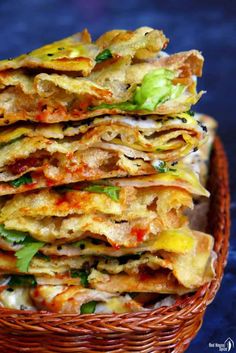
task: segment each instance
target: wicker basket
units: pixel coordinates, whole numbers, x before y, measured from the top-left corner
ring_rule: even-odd
[[[144,312],[115,315],[111,314],[103,315],[79,315],[57,314],[42,312],[28,312],[6,309],[0,309],[0,341],[1,353],[28,352],[41,352],[45,353],[60,352],[76,353],[81,352],[91,353],[100,352],[122,353],[135,352],[143,353],[164,352],[183,352],[200,329],[206,307],[213,299],[220,285],[227,257],[230,221],[229,216],[229,195],[227,161],[220,139],[216,138],[211,159],[211,168],[208,188],[211,192],[211,205],[208,219],[209,219],[208,231],[215,236],[215,250],[218,255],[216,266],[216,279],[199,289],[196,293],[182,297],[172,306],[164,307],[148,312]]]

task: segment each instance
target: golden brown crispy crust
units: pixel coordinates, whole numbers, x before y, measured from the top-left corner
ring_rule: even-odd
[[[130,175],[139,175],[155,173],[155,169],[150,163],[146,162],[139,158],[133,161],[124,156],[119,156],[119,152],[111,151],[111,152],[96,148],[92,148],[82,153],[75,153],[72,157],[70,156],[60,159],[60,168],[54,168],[52,164],[42,164],[38,167],[27,167],[27,172],[31,172],[32,182],[16,187],[12,186],[10,183],[4,182],[0,182],[0,195],[14,194],[41,188],[45,187],[49,187],[81,181],[90,181],[114,177],[124,177]],[[73,158],[77,158],[77,164],[73,162]],[[25,174],[26,170],[21,174]]]
[[[162,31],[154,30],[149,27],[142,27],[134,31],[120,30],[113,30],[106,33],[101,36],[96,40],[96,44],[100,47],[104,49],[109,47],[110,51],[123,56],[129,55],[134,58],[142,60],[146,59],[151,58],[157,54],[160,50],[164,49],[167,45],[169,40],[165,36]]]
[[[144,268],[143,274],[141,267],[138,275],[133,274],[131,275],[126,273],[112,274],[107,274],[93,270],[89,278],[89,282],[92,287],[101,290],[108,290],[114,292],[146,292],[169,293],[174,293],[181,294],[195,290],[199,287],[213,278],[215,274],[213,266],[214,258],[212,254],[213,245],[214,241],[213,237],[207,234],[199,232],[192,232],[195,240],[195,246],[189,251],[184,254],[179,254],[176,252],[161,251],[161,256],[164,260],[164,264],[161,264],[162,270],[152,272],[150,269]],[[163,266],[172,270],[163,270]],[[155,270],[150,261],[150,267]]]
[[[94,308],[95,313],[118,313],[140,311],[144,310],[143,307],[143,302],[132,300],[129,295],[121,295],[88,289],[83,288],[79,285],[38,285],[34,288],[24,287],[15,287],[14,290],[8,291],[9,288],[5,286],[0,291],[0,306],[6,307],[11,309],[26,310],[40,310],[63,313],[73,314],[77,314],[81,313],[81,305],[88,303],[95,302],[96,304]]]
[[[68,125],[63,124],[45,125],[21,124],[3,129],[0,135],[0,144],[2,144],[0,158],[0,194],[5,194],[25,191],[47,186],[57,185],[84,180],[92,180],[120,176],[150,174],[157,172],[153,166],[157,159],[167,162],[177,161],[197,147],[204,141],[205,133],[195,120],[187,114],[182,114],[174,117],[159,119],[145,119],[117,116],[112,117],[108,116],[98,119],[91,120],[77,126],[72,124]],[[19,188],[12,187],[10,182],[31,171],[32,182]]]
[[[157,249],[156,253],[145,252],[134,259],[130,258],[120,263],[118,258],[111,258],[105,259],[101,257],[92,256],[75,256],[71,257],[61,256],[60,257],[54,256],[48,261],[39,257],[34,257],[30,264],[29,273],[41,277],[41,283],[44,277],[62,276],[63,282],[70,279],[70,271],[74,269],[78,270],[90,267],[91,272],[88,278],[88,285],[92,288],[113,293],[136,292],[175,293],[182,294],[186,291],[194,290],[210,280],[214,277],[214,270],[213,265],[214,257],[212,254],[214,240],[210,235],[199,232],[192,232],[186,228],[178,231],[174,230],[165,231],[157,235]],[[20,273],[17,267],[16,259],[14,255],[2,252],[0,259],[0,269],[1,273]],[[179,246],[180,239],[182,239],[181,249]],[[174,238],[170,244],[170,237]]]
[[[137,158],[142,158],[147,161],[155,159],[159,159],[167,161],[175,161],[180,159],[202,143],[205,137],[204,131],[193,118],[186,114],[181,114],[174,117],[164,117],[163,119],[155,120],[148,118],[144,120],[137,118],[118,116],[107,116],[99,119],[89,120],[82,123],[77,126],[72,123],[67,125],[63,124],[50,125],[40,124],[19,124],[6,129],[2,128],[0,135],[0,143],[2,155],[0,157],[0,171],[4,166],[12,164],[16,160],[27,158],[33,153],[44,151],[50,154],[56,153],[67,154],[72,154],[78,151],[83,151],[94,146],[102,146],[108,150],[114,149],[131,153],[128,157]]]
[[[183,206],[187,207],[191,207],[192,203],[191,198],[191,194],[186,190],[180,188],[177,181],[175,186],[161,186],[155,185],[151,187],[137,188],[130,186],[118,188],[119,192],[119,197],[115,200],[111,199],[108,194],[89,191],[85,191],[89,184],[82,184],[70,185],[69,189],[64,191],[49,189],[45,189],[38,191],[25,194],[19,194],[14,196],[3,205],[0,212],[0,218],[1,222],[17,217],[48,217],[53,216],[62,217],[66,217],[70,215],[81,215],[95,213],[100,213],[125,220],[129,220],[141,217],[148,217],[148,215],[153,215],[153,211],[157,209],[159,213],[169,212],[172,208],[176,211]],[[150,204],[153,207],[150,209]]]
[[[31,68],[37,68],[50,69],[64,71],[77,71],[82,72],[82,74],[86,76],[92,69],[95,64],[94,58],[100,50],[95,45],[91,43],[91,39],[87,29],[82,32],[75,34],[72,36],[58,41],[44,46],[29,53],[20,56],[14,59],[2,60],[0,63],[0,70],[17,69],[22,67]]]
[[[141,159],[131,161],[123,156],[119,169],[112,170],[96,169],[94,163],[89,169],[88,164],[79,169],[79,176],[77,166],[76,166],[75,171],[71,168],[66,169],[67,174],[59,174],[60,176],[59,180],[52,176],[48,177],[38,173],[31,173],[32,179],[29,183],[16,187],[15,186],[5,182],[0,183],[0,194],[3,195],[14,194],[32,190],[44,187],[50,187],[64,184],[77,182],[78,180],[87,181],[116,177],[121,177],[118,179],[110,179],[110,184],[117,186],[135,186],[140,187],[155,186],[174,186],[182,188],[189,191],[191,193],[198,195],[209,196],[209,193],[202,187],[197,178],[191,170],[180,165],[178,168],[174,168],[165,173],[159,173],[157,174],[153,166]],[[129,175],[141,176],[139,177],[126,179],[120,178]],[[102,159],[101,164],[107,166],[107,162]],[[91,152],[99,152],[99,150],[91,149]],[[90,149],[87,154],[84,153],[86,157],[90,151]]]
[[[0,195],[17,194],[13,197],[7,196],[1,201],[0,274],[35,276],[38,286],[26,292],[19,286],[16,291],[31,307],[61,313],[81,313],[82,304],[97,302],[96,312],[131,312],[144,309],[142,305],[147,300],[141,293],[149,293],[148,298],[155,298],[157,293],[182,295],[194,291],[214,277],[213,238],[207,234],[189,230],[185,209],[192,206],[192,194],[208,196],[208,192],[202,187],[195,175],[181,164],[170,165],[197,148],[204,142],[206,127],[186,113],[198,100],[204,92],[196,93],[196,78],[202,75],[203,58],[200,52],[193,50],[168,56],[164,51],[169,41],[162,32],[148,27],[142,27],[134,31],[114,30],[106,33],[93,42],[87,30],[30,52],[12,60],[0,61],[0,126],[15,124],[0,133]],[[151,92],[146,99],[145,84],[152,74],[162,75],[168,92],[153,106]],[[39,252],[30,259],[29,268],[20,267],[19,257],[27,250],[28,241],[41,241]],[[10,306],[5,289],[0,292],[0,305]],[[102,186],[107,183],[106,178],[110,178],[108,187],[114,192],[104,191],[96,180],[104,179]],[[51,187],[73,183],[71,190],[64,190]],[[133,300],[126,293],[139,292],[140,302]],[[8,238],[20,236],[27,238],[10,243]],[[27,179],[20,187],[15,181],[22,176]],[[209,147],[202,151],[203,159],[209,152]],[[160,171],[160,162],[166,169]],[[88,188],[98,187],[97,191]],[[158,85],[153,90],[160,89]]]
[[[86,29],[69,37],[46,45],[14,59],[9,59],[0,61],[0,70],[16,69],[21,68],[35,68],[52,69],[58,71],[67,71],[78,72],[80,76],[87,76],[96,64],[95,57],[107,44],[113,53],[123,56],[131,55],[131,57],[140,56],[141,51],[147,57],[157,54],[168,42],[166,38],[162,32],[148,28],[143,27],[134,31],[113,31],[105,33],[105,37],[101,36],[96,42],[92,43],[90,34]]]
[[[61,313],[80,313],[80,309],[82,305],[93,301],[97,302],[95,312],[107,312],[116,313],[142,311],[142,306],[137,302],[133,300],[128,296],[120,296],[116,294],[112,294],[107,292],[81,288],[80,286],[38,286],[30,291],[30,296],[34,302],[38,309]],[[98,305],[102,303],[102,306]]]
[[[162,103],[157,106],[154,113],[162,115],[187,111],[191,105],[197,102],[202,93],[197,95],[195,84],[192,75],[200,76],[202,71],[203,59],[200,53],[194,50],[173,55],[169,57],[156,57],[168,42],[162,32],[145,27],[132,31],[111,31],[100,37],[96,43],[90,43],[88,32],[84,32],[38,49],[28,54],[9,61],[0,61],[0,86],[3,90],[0,95],[0,125],[4,126],[20,120],[27,120],[50,123],[72,120],[80,120],[105,114],[125,114],[127,110],[119,108],[111,109],[98,108],[100,104],[105,103],[111,104],[129,101],[132,97],[137,85],[140,85],[145,74],[158,68],[164,68],[176,71],[177,76],[172,84],[185,84],[186,92],[179,98]],[[96,63],[96,55],[108,45],[112,58]],[[137,110],[129,113],[136,115],[150,114],[149,111]],[[30,75],[26,69],[38,67],[41,71]]]
[[[111,275],[104,274],[100,274],[97,279],[91,279],[90,283],[92,287],[98,290],[105,291],[109,289],[112,293],[133,292],[149,292],[167,294],[177,294],[181,295],[186,293],[191,292],[191,290],[180,285],[171,273],[166,271],[159,271],[154,274],[148,275],[149,274],[141,275],[136,275],[131,276],[127,274]]]

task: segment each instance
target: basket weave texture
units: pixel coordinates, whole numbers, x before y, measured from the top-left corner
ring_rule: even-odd
[[[145,312],[122,314],[104,314],[80,315],[56,314],[44,312],[29,312],[7,309],[0,309],[0,353],[31,352],[50,353],[55,352],[80,353],[78,352],[94,353],[98,352],[123,353],[133,352],[144,353],[164,352],[169,353],[183,352],[200,329],[206,307],[214,298],[220,284],[227,258],[230,222],[229,211],[229,193],[227,160],[220,140],[217,136],[214,142],[208,187],[211,193],[211,203],[208,218],[209,222],[207,231],[215,237],[215,245],[214,249],[217,253],[218,257],[215,263],[216,269],[216,278],[199,289],[196,293],[182,297],[173,305],[169,307],[162,307],[151,311]]]

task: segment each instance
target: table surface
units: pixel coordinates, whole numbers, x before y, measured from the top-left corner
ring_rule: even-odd
[[[208,347],[208,343],[222,343],[229,337],[233,338],[236,347],[236,316],[234,311],[236,304],[236,286],[235,277],[236,243],[234,233],[236,229],[236,189],[234,181],[236,170],[236,146],[235,142],[236,128],[236,119],[234,115],[236,97],[233,86],[235,82],[236,67],[235,63],[236,53],[235,39],[236,35],[236,0],[231,0],[184,0],[180,1],[172,0],[129,0],[123,1],[89,0],[85,1],[73,0],[0,0],[0,21],[1,25],[0,36],[0,58],[12,57],[31,50],[43,44],[62,38],[87,27],[95,38],[103,32],[113,28],[122,28],[133,29],[137,27],[146,25],[162,29],[171,41],[169,45],[169,53],[192,49],[200,49],[205,57],[205,62],[203,78],[199,82],[199,88],[207,91],[196,109],[201,112],[214,116],[219,122],[218,132],[223,140],[229,159],[231,179],[231,193],[232,197],[231,210],[232,220],[231,247],[227,266],[222,284],[214,302],[208,307],[203,325],[200,332],[191,344],[188,353],[218,352],[220,350]]]

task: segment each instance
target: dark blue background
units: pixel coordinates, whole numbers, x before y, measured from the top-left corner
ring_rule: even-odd
[[[89,28],[94,38],[107,30],[115,28],[122,28],[133,29],[140,26],[147,25],[163,30],[170,39],[169,53],[195,48],[201,50],[205,58],[204,76],[199,83],[199,88],[207,90],[207,93],[198,104],[198,110],[214,116],[219,122],[219,133],[223,140],[229,158],[231,170],[232,214],[231,250],[227,267],[222,285],[215,300],[208,308],[202,328],[196,339],[192,343],[187,353],[219,352],[213,348],[208,348],[208,342],[223,343],[229,335],[236,343],[236,301],[235,297],[236,287],[235,276],[236,244],[234,234],[236,230],[236,189],[235,185],[236,167],[235,159],[236,153],[236,145],[235,141],[236,127],[235,104],[236,100],[235,89],[236,67],[236,0],[214,0],[210,1],[192,0],[114,0],[82,0],[0,0],[0,58],[12,57],[24,52],[27,52],[43,44],[50,42],[79,31],[85,27]]]

